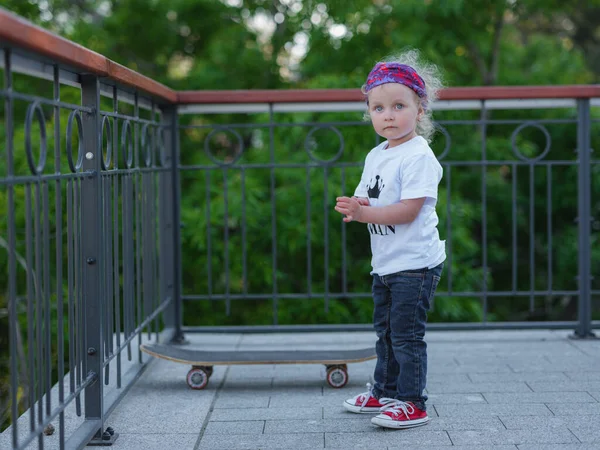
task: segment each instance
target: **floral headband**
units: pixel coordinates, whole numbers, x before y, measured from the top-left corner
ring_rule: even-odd
[[[375,87],[387,83],[397,83],[405,85],[414,91],[423,100],[423,106],[426,110],[426,99],[427,97],[425,83],[421,76],[411,67],[405,64],[393,63],[377,63],[368,75],[365,87],[365,94]]]

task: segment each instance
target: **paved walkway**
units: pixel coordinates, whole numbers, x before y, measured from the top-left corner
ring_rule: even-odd
[[[345,398],[362,392],[371,377],[374,361],[349,365],[350,382],[344,389],[332,389],[325,382],[324,367],[317,365],[217,366],[206,390],[192,391],[184,383],[188,366],[157,360],[153,362],[107,421],[120,435],[113,448],[154,450],[177,449],[277,449],[360,448],[398,450],[415,449],[579,450],[600,449],[600,341],[570,341],[567,331],[473,331],[469,332],[431,332],[427,334],[430,359],[428,390],[428,408],[433,420],[426,426],[410,430],[387,430],[371,425],[369,415],[356,415],[345,411],[341,405]],[[360,348],[374,343],[373,333],[308,333],[304,334],[188,335],[190,345],[214,349]]]
[[[148,358],[151,363],[106,421],[119,435],[113,450],[278,449],[361,448],[389,450],[480,449],[503,450],[600,450],[600,340],[577,341],[569,339],[566,331],[472,331],[468,332],[429,332],[426,337],[429,344],[428,410],[433,419],[428,425],[410,430],[387,430],[370,424],[371,415],[355,415],[342,409],[343,400],[366,390],[366,383],[371,381],[374,361],[348,365],[350,381],[343,389],[331,389],[325,381],[324,367],[319,365],[216,366],[206,390],[195,391],[188,388],[185,379],[189,366]],[[285,333],[281,334],[189,334],[190,346],[215,350],[248,349],[291,349],[360,348],[374,344],[374,333]],[[67,436],[83,420],[71,414],[66,420]],[[58,448],[58,435],[44,438],[44,449]],[[0,448],[10,448],[9,432],[0,435]],[[38,448],[35,441],[30,448]]]

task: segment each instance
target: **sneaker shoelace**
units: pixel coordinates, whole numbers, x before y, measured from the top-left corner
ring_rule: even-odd
[[[392,414],[393,418],[397,418],[399,415],[404,414],[408,420],[409,419],[409,415],[415,413],[415,409],[412,404],[395,399],[385,398],[380,399],[379,402],[385,405],[380,408],[381,413],[385,412],[389,412]]]
[[[367,403],[370,398],[373,397],[373,387],[370,382],[366,384],[367,388],[367,392],[360,394],[359,395],[357,399],[358,401],[362,396],[362,401],[360,405],[362,409]]]

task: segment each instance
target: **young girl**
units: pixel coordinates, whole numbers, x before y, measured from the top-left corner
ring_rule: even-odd
[[[376,345],[377,359],[374,374],[374,385],[367,384],[368,391],[345,401],[344,407],[354,413],[380,413],[371,421],[378,426],[393,428],[408,428],[423,425],[430,420],[426,412],[426,394],[427,356],[424,338],[428,311],[440,278],[445,258],[445,242],[440,239],[437,228],[438,218],[436,213],[437,189],[442,177],[442,168],[428,144],[434,131],[431,115],[431,106],[441,85],[436,66],[420,63],[418,51],[411,50],[392,60],[375,64],[362,88],[374,130],[386,140],[370,151],[366,158],[361,179],[353,197],[338,197],[335,210],[344,215],[344,222],[356,221],[366,223],[371,239],[374,311],[373,317],[377,340]]]

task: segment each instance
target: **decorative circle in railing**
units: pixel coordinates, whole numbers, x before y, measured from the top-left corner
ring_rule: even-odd
[[[101,161],[102,169],[106,171],[108,167],[110,167],[112,156],[112,127],[111,122],[109,117],[104,116],[102,120],[101,134],[102,138],[102,142],[104,142],[105,129],[107,137],[106,156],[103,149]]]
[[[164,127],[160,126],[156,128],[156,142],[157,142],[156,146],[158,153],[160,164],[163,168],[168,166],[168,159],[165,147]]]
[[[309,154],[310,158],[317,162],[324,163],[330,163],[334,162],[339,159],[343,152],[344,148],[344,141],[342,133],[335,127],[330,125],[324,125],[320,126],[316,126],[311,129],[307,135],[304,142],[304,146],[307,153]],[[332,158],[326,159],[319,158],[315,153],[316,142],[313,136],[314,133],[320,130],[324,130],[324,129],[333,131],[337,136],[339,140],[339,147],[336,154]]]
[[[451,136],[445,127],[441,125],[438,123],[434,123],[435,128],[441,132],[445,137],[445,145],[444,149],[441,154],[436,158],[439,160],[441,160],[446,157],[450,150],[451,146]]]
[[[25,147],[28,164],[32,173],[39,176],[43,171],[45,166],[47,155],[47,141],[45,120],[42,108],[38,102],[34,102],[27,108],[25,123]],[[31,137],[33,117],[35,115],[40,127],[40,151],[39,160],[37,166],[33,155]]]
[[[151,167],[153,163],[153,151],[154,143],[150,136],[149,140],[149,125],[147,123],[143,125],[141,133],[141,147],[144,157],[144,162],[146,167]]]
[[[121,148],[123,156],[123,160],[125,165],[128,169],[132,168],[133,164],[133,145],[131,133],[131,124],[129,120],[125,120],[123,126],[121,134]]]
[[[205,139],[204,148],[205,152],[214,163],[225,166],[235,164],[242,156],[244,148],[243,140],[240,134],[235,129],[228,127],[223,127],[219,127],[214,129],[209,133]],[[237,148],[234,154],[226,160],[221,160],[215,157],[210,144],[211,138],[219,132],[225,133],[229,132],[235,136],[237,140]],[[228,150],[233,148],[228,139],[227,142],[223,141],[223,147]]]
[[[83,164],[83,128],[80,110],[75,110],[70,113],[67,123],[66,134],[66,154],[68,163],[70,170],[74,173],[80,170]],[[72,140],[73,138],[73,124],[74,120],[77,127],[78,139],[77,159],[74,163],[73,156]]]
[[[542,125],[536,122],[525,122],[517,127],[513,132],[511,136],[511,143],[513,152],[517,157],[523,161],[530,162],[534,162],[538,161],[542,159],[546,156],[549,151],[551,147],[551,137],[547,129]],[[518,147],[516,143],[516,138],[519,133],[524,129],[530,127],[540,129],[544,135],[546,139],[546,145],[544,149],[541,154],[536,157],[529,158],[522,154]]]

